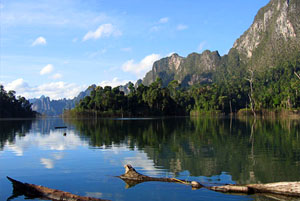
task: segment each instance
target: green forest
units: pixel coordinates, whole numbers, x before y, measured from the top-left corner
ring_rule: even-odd
[[[229,114],[236,113],[240,111],[251,111],[259,114],[266,110],[271,111],[279,111],[284,110],[296,111],[300,106],[300,78],[298,72],[300,72],[300,58],[290,62],[284,62],[274,67],[269,68],[263,72],[252,70],[245,66],[239,65],[230,60],[219,68],[211,75],[213,82],[184,88],[175,80],[171,81],[166,87],[162,87],[162,80],[159,78],[154,82],[148,86],[141,84],[135,88],[133,84],[129,85],[130,93],[126,95],[116,87],[114,88],[107,86],[103,88],[99,86],[92,90],[91,95],[86,97],[80,101],[72,111],[66,113],[73,114],[105,116],[153,116],[162,115],[171,116],[186,115],[198,113],[210,113]]]
[[[34,117],[36,116],[36,112],[32,111],[31,106],[31,105],[28,100],[23,97],[19,96],[16,98],[15,94],[17,93],[13,90],[7,91],[6,92],[3,85],[0,85],[0,118],[4,118],[27,117]]]

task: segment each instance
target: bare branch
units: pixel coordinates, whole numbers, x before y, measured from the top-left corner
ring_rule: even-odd
[[[298,75],[294,70],[294,74],[298,77],[296,78],[300,79],[300,75]]]

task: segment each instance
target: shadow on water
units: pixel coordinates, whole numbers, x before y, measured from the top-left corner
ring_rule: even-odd
[[[88,140],[91,147],[108,148],[112,146],[125,145],[131,149],[143,150],[154,163],[156,167],[161,167],[177,175],[184,171],[188,171],[190,176],[205,176],[210,177],[214,175],[222,176],[224,172],[232,176],[232,180],[241,184],[252,183],[284,181],[291,181],[300,180],[300,174],[299,170],[300,162],[300,141],[299,137],[300,125],[298,120],[287,120],[283,121],[275,120],[250,120],[206,118],[200,119],[179,118],[177,119],[172,118],[170,119],[136,120],[111,120],[107,119],[79,121],[80,120],[66,120],[68,123],[73,124],[81,136]]]

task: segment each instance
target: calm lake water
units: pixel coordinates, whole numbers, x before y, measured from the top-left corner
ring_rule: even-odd
[[[57,118],[32,120],[0,120],[0,200],[5,200],[14,195],[12,185],[5,177],[8,176],[24,182],[36,184],[66,191],[83,196],[89,196],[118,201],[126,201],[141,200],[145,201],[170,200],[273,200],[262,196],[222,194],[205,189],[193,190],[188,186],[174,183],[146,182],[130,187],[120,179],[115,177],[124,173],[124,164],[131,164],[140,173],[155,177],[174,177],[186,180],[194,180],[206,185],[219,185],[227,183],[235,183],[242,184],[300,180],[300,120],[256,120],[219,119],[209,118],[196,119],[186,118],[145,119],[108,119],[64,120]],[[21,195],[10,200],[29,200]],[[55,129],[53,127],[67,125],[67,129]]]

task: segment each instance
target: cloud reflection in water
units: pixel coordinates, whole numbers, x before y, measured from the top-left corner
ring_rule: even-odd
[[[88,146],[87,142],[82,141],[79,137],[72,132],[68,131],[70,132],[67,136],[63,136],[63,134],[59,132],[50,132],[50,134],[46,134],[44,135],[40,133],[34,134],[27,134],[26,136],[18,137],[15,139],[14,143],[7,142],[5,145],[7,149],[12,151],[16,156],[23,156],[25,151],[30,148],[33,147],[37,147],[42,150],[57,150],[55,151],[71,150],[76,148],[79,146]],[[55,157],[59,157],[61,156],[57,156]]]

